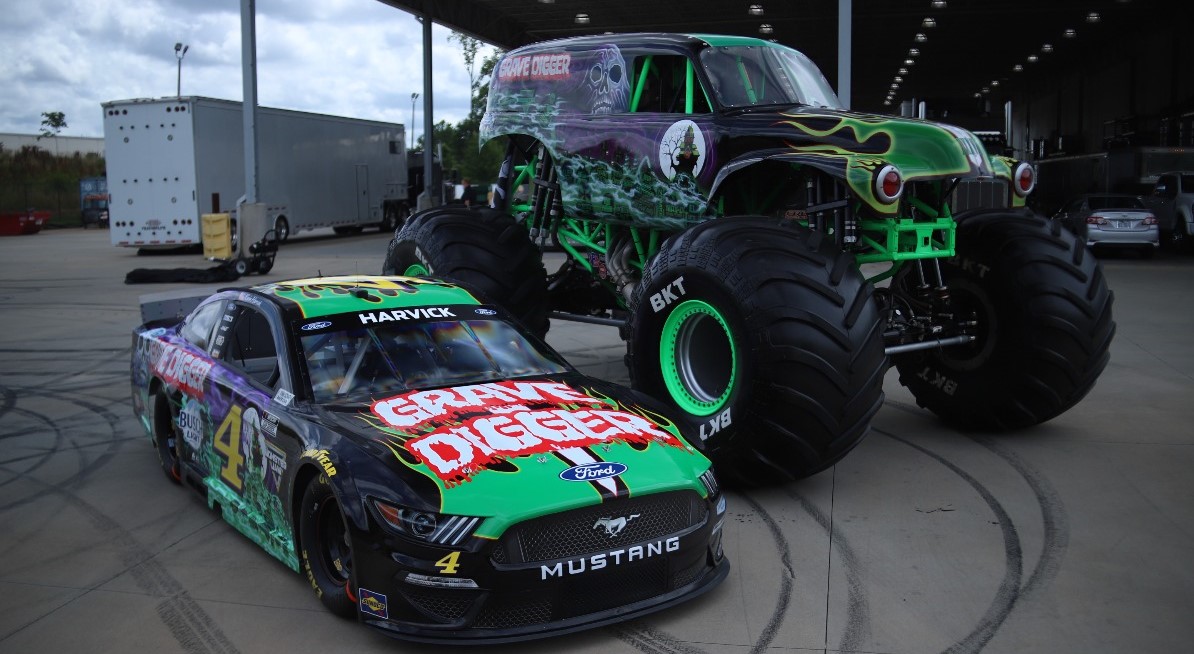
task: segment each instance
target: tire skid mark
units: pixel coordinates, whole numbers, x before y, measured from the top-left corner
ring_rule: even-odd
[[[1052,580],[1058,572],[1069,542],[1069,526],[1068,515],[1058,494],[1042,473],[991,437],[969,434],[968,438],[987,449],[1010,465],[1026,482],[1034,494],[1041,512],[1044,530],[1041,555],[1028,580],[1022,585],[1021,596],[1025,596],[1038,590],[1040,586]],[[924,416],[924,410],[910,404],[889,399],[886,404],[904,412]]]
[[[847,588],[847,620],[842,639],[837,648],[838,651],[858,651],[864,641],[870,634],[870,611],[864,588],[857,555],[850,546],[844,534],[832,523],[832,519],[805,497],[792,490],[788,489],[784,492],[793,500],[824,529],[831,539],[831,549],[837,552],[844,566]]]
[[[56,611],[93,592],[97,587],[126,572],[131,575],[137,587],[151,597],[163,599],[154,608],[162,622],[185,651],[197,654],[238,654],[238,650],[187,591],[156,558],[153,554],[113,519],[73,492],[34,478],[28,479],[44,486],[47,491],[63,496],[71,507],[81,512],[94,529],[121,549],[120,560],[123,569],[116,575],[103,581],[55,609]],[[46,613],[17,628],[1,639],[0,643],[50,615]]]
[[[630,645],[643,654],[703,654],[703,650],[680,641],[670,635],[644,625],[632,624],[613,629],[618,639]]]
[[[982,651],[1009,616],[1019,598],[1023,576],[1023,555],[1021,541],[1012,519],[999,501],[982,483],[958,466],[942,456],[891,432],[876,428],[874,432],[882,434],[915,450],[941,464],[973,488],[996,516],[1003,537],[1005,560],[1005,572],[994,597],[985,613],[969,634],[944,650],[944,654],[975,654]]]
[[[768,527],[786,573],[780,576],[781,582],[781,590],[774,610],[766,626],[751,650],[751,654],[756,654],[766,651],[774,639],[786,615],[790,602],[793,585],[794,573],[791,565],[790,550],[787,540],[776,522],[766,509],[748,494],[744,492],[741,497],[760,517]]]
[[[969,436],[972,440],[1003,459],[1025,479],[1035,496],[1041,510],[1044,529],[1041,555],[1028,580],[1022,586],[1019,598],[1027,597],[1055,578],[1060,569],[1069,541],[1069,524],[1068,515],[1058,493],[1041,473],[1017,455],[986,436]]]
[[[139,436],[130,436],[110,440],[90,442],[86,444],[79,444],[72,447],[62,448],[58,448],[55,452],[71,451],[82,452],[89,448],[131,441],[139,441],[144,439]],[[4,460],[0,460],[0,467],[15,463],[17,463],[42,456],[41,454],[33,454]],[[0,482],[0,487],[4,484]]]
[[[129,573],[137,587],[151,597],[162,598],[155,608],[159,618],[175,640],[185,651],[197,654],[237,654],[237,649],[186,590],[147,549],[113,519],[71,490],[105,466],[129,438],[120,437],[120,418],[107,408],[117,402],[104,397],[104,405],[83,399],[78,394],[50,388],[48,383],[29,388],[15,389],[0,386],[0,417],[16,412],[45,422],[55,434],[56,444],[47,454],[47,459],[60,451],[65,435],[60,422],[40,413],[16,408],[17,398],[39,397],[68,402],[97,416],[107,423],[112,437],[100,443],[79,444],[71,441],[80,457],[79,470],[63,480],[51,484],[30,474],[43,464],[44,460],[30,469],[14,474],[14,479],[24,479],[43,486],[46,491],[60,495],[71,507],[80,511],[99,534],[113,541],[121,552],[119,556],[124,571]],[[45,497],[47,492],[40,492],[0,506],[0,512],[12,509]],[[107,444],[107,448],[89,461],[82,449],[88,446]],[[12,632],[6,638],[25,629],[51,613],[47,613]],[[112,356],[96,363],[95,368],[113,361]],[[58,378],[62,381],[80,373],[74,371]],[[127,356],[127,347],[114,356]],[[78,596],[83,597],[95,588]]]
[[[110,445],[89,462],[80,460],[79,469],[72,475],[51,485],[56,488],[66,488],[75,486],[99,470],[118,452],[125,440],[120,437],[119,424],[120,418],[106,408],[81,399],[76,395],[44,390],[39,395],[55,399],[66,399],[74,404],[102,417],[108,424],[110,438],[104,441]],[[34,494],[0,505],[0,511],[10,510],[36,500],[40,496]],[[55,445],[46,456],[58,452],[64,437],[60,435]],[[55,430],[59,431],[55,420],[44,417]],[[30,479],[30,469],[19,475]],[[0,482],[0,487],[14,480],[10,479]],[[75,451],[81,456],[86,453],[76,447]],[[36,480],[40,483],[47,484],[44,480]],[[40,467],[40,463],[32,469]]]
[[[57,377],[42,382],[28,388],[28,390],[44,390],[59,382],[91,373],[109,364],[119,364],[121,360],[126,361],[130,360],[131,354],[131,346],[111,355],[91,362],[86,366],[74,369]],[[121,367],[118,371],[125,374],[129,373],[127,368]],[[117,371],[104,371],[114,375]]]
[[[49,462],[60,449],[65,438],[63,430],[57,426],[52,418],[43,414],[25,409],[13,408],[4,413],[0,417],[12,415],[26,417],[45,424],[47,428],[47,433],[52,434],[53,444],[43,452],[31,455],[27,458],[40,459],[24,470],[23,473],[27,474],[36,470]],[[0,489],[16,481],[21,477],[15,474],[11,477],[0,480]],[[0,511],[19,505],[13,502],[12,504],[0,505]]]
[[[740,497],[748,504],[767,526],[786,574],[781,575],[781,588],[771,618],[751,649],[751,654],[765,652],[775,637],[785,617],[790,604],[794,573],[791,564],[789,543],[774,519],[756,500],[743,493]],[[644,654],[702,654],[704,650],[679,640],[667,633],[633,623],[614,629],[615,637]]]

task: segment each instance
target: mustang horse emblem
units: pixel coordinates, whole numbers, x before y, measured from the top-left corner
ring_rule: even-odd
[[[640,516],[640,514],[632,514],[628,517],[608,518],[599,518],[592,528],[596,529],[600,527],[605,529],[605,533],[612,539],[622,532],[630,521]]]

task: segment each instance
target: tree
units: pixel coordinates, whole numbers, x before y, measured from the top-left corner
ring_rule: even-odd
[[[492,143],[479,150],[479,127],[487,104],[489,85],[496,63],[503,51],[497,50],[485,56],[477,68],[477,58],[483,45],[480,40],[454,31],[448,40],[458,43],[461,47],[470,83],[470,109],[467,117],[455,125],[450,125],[442,121],[434,126],[433,133],[436,142],[443,145],[443,167],[449,176],[454,169],[459,177],[468,177],[476,182],[479,187],[483,181],[494,181],[504,156],[504,150],[500,144]]]
[[[46,138],[54,138],[55,146],[55,154],[58,155],[58,142],[57,138],[62,129],[68,126],[66,122],[64,112],[56,111],[51,112],[42,112],[41,131],[37,139]]]

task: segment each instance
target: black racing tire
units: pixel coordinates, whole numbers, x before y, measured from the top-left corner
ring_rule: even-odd
[[[278,242],[279,244],[287,241],[291,235],[288,220],[285,216],[279,216],[275,219],[273,228]]]
[[[167,478],[176,485],[181,483],[181,458],[179,452],[181,448],[180,437],[177,427],[177,416],[172,407],[172,403],[164,390],[158,389],[152,395],[150,402],[150,422],[154,444],[162,470]]]
[[[633,386],[673,407],[693,425],[695,445],[712,458],[721,477],[748,487],[782,483],[814,474],[834,464],[862,440],[883,400],[882,382],[887,366],[878,307],[872,286],[862,276],[854,260],[824,235],[762,217],[731,217],[704,222],[669,239],[647,267],[633,297],[627,329],[627,362]]]
[[[382,274],[437,277],[461,283],[485,296],[488,300],[502,305],[535,334],[543,337],[549,329],[546,274],[540,250],[530,240],[527,230],[508,214],[487,208],[442,207],[421,212],[409,218],[390,244],[382,270]]]
[[[301,500],[299,519],[299,539],[301,562],[304,573],[317,596],[326,608],[334,614],[349,619],[356,615],[357,607],[353,597],[352,546],[343,513],[326,475],[320,473],[307,487]]]
[[[1088,247],[1059,225],[1031,212],[981,211],[958,217],[955,258],[942,261],[942,271],[955,315],[974,316],[977,339],[971,344],[893,355],[901,383],[909,389],[919,404],[958,428],[977,430],[1013,430],[1048,421],[1072,407],[1088,393],[1107,364],[1115,326],[1112,317],[1112,295],[1098,261]],[[914,283],[898,278],[892,284]]]

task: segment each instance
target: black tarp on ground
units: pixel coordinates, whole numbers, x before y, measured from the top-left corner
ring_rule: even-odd
[[[237,280],[239,276],[231,264],[222,264],[205,269],[191,268],[157,269],[143,268],[137,268],[126,274],[125,284],[152,283],[176,283],[181,282],[204,283],[229,282]]]

